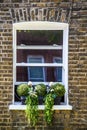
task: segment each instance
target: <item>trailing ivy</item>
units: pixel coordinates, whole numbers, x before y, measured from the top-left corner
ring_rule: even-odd
[[[54,98],[52,94],[50,93],[46,95],[45,100],[45,111],[44,109],[45,115],[45,120],[49,126],[52,122],[54,110],[53,109],[54,102]]]
[[[26,114],[26,115],[30,124],[33,126],[35,126],[38,120],[38,97],[35,92],[31,92],[29,95],[28,97],[27,95],[26,102],[26,112],[25,110]]]
[[[21,96],[26,96],[26,116],[27,118],[29,123],[33,126],[35,126],[37,124],[38,120],[39,111],[38,108],[38,100],[39,96],[43,96],[44,98],[44,102],[45,108],[44,110],[45,120],[49,126],[50,125],[52,124],[52,123],[54,111],[53,108],[54,103],[54,99],[58,98],[56,97],[61,97],[63,96],[65,92],[65,88],[64,85],[58,83],[54,83],[54,84],[51,82],[50,81],[49,88],[45,87],[47,86],[43,84],[40,84],[36,85],[33,89],[32,84],[31,80],[30,82],[29,80],[28,84],[22,84],[18,86],[17,91],[18,95]]]

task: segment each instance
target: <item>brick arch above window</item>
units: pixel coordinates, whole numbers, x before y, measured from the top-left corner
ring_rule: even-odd
[[[40,5],[32,7],[30,6],[24,7],[18,8],[20,7],[16,8],[12,8],[10,11],[11,13],[11,17],[14,23],[16,22],[27,21],[51,21],[60,22],[69,23],[70,21],[72,6],[72,4],[70,3],[63,5],[55,4],[58,6],[53,7],[55,6],[50,7],[52,6],[46,7],[42,7],[44,6],[37,7]]]

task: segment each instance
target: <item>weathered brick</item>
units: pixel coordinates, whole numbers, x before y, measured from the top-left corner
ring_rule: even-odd
[[[21,130],[54,130],[86,130],[87,128],[87,1],[85,0],[74,0],[72,3],[72,0],[0,0],[0,130],[16,130],[14,129]],[[28,124],[25,115],[24,111],[9,111],[8,107],[11,102],[12,104],[13,90],[12,86],[13,80],[12,76],[13,74],[13,70],[12,66],[13,62],[12,45],[13,41],[11,40],[13,39],[12,34],[12,23],[16,22],[27,21],[32,21],[32,20],[36,21],[40,20],[45,21],[68,22],[70,24],[69,27],[69,101],[72,106],[73,106],[73,110],[69,111],[65,110],[65,111],[56,110],[54,116],[53,125],[49,127],[45,125],[43,111],[40,111],[39,120],[39,121],[36,127],[33,127]]]

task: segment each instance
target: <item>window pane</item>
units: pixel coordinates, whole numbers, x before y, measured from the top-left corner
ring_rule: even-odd
[[[38,57],[34,58],[32,57],[30,58],[29,56],[29,63],[42,63],[42,58],[36,58]]]
[[[44,81],[43,71],[43,67],[29,67],[29,75],[30,79],[28,80],[37,81]]]
[[[22,45],[20,44],[27,45],[54,45],[54,44],[58,45],[62,45],[63,43],[63,30],[17,30],[17,45]]]
[[[36,81],[45,81],[44,76],[44,68],[42,67],[28,67],[28,74],[29,80]],[[38,55],[38,57],[34,56],[29,56],[28,58],[28,62],[31,63],[42,63],[43,61],[43,57],[39,57]]]
[[[56,58],[54,60],[55,63],[62,63],[62,58],[60,57]]]
[[[28,60],[27,60],[30,55],[33,57],[36,57],[34,56],[38,57],[38,55],[43,57],[45,63],[53,63],[54,56],[55,57],[59,57],[57,58],[56,58],[55,62],[58,63],[62,63],[62,50],[38,50],[40,49],[36,50],[30,50],[26,49],[28,50],[24,49],[20,50],[21,49],[17,50],[17,63],[19,63],[23,62],[27,63]],[[37,63],[41,63],[41,59],[39,57],[36,62],[35,59],[30,58],[30,62],[32,63],[37,62]]]
[[[62,67],[59,67],[55,68],[55,75],[57,82],[62,82]],[[54,57],[53,61],[56,63],[62,63],[62,58],[60,57]]]
[[[19,82],[28,82],[30,80],[33,82],[39,82],[43,81],[43,83],[45,79],[45,82],[51,82],[49,81],[58,82],[62,82],[62,67],[44,67],[44,70],[43,67],[37,67],[39,66],[33,67],[23,67],[19,66],[21,67],[18,66],[16,70],[17,71],[16,74],[16,81]],[[30,73],[30,77],[29,75]]]
[[[21,67],[16,67],[16,81],[19,82],[28,82],[28,67],[23,67],[19,66]]]
[[[56,77],[58,82],[62,82],[62,67],[57,67],[56,70]]]

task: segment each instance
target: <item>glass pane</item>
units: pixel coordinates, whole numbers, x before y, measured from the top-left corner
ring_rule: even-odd
[[[29,56],[29,63],[42,63],[42,58],[37,58],[39,57],[34,58],[32,57],[30,58]]]
[[[26,49],[19,50],[21,49],[17,50],[17,63],[19,63],[23,62],[27,63],[29,60],[28,60],[30,56],[35,57],[33,56],[38,57],[38,56],[41,57],[37,59],[37,63],[41,63],[41,58],[43,58],[45,63],[53,63],[54,56],[55,57],[59,57],[55,59],[57,60],[54,60],[58,63],[61,63],[62,61],[62,50],[24,50]],[[36,62],[34,58],[33,60],[32,57],[30,60],[32,61],[30,61],[31,63]]]
[[[46,69],[45,68],[46,72],[46,81],[49,82],[51,81],[56,82],[62,82],[62,67],[45,67]]]
[[[63,43],[63,30],[17,30],[17,45],[22,45],[20,44],[25,45],[62,45]]]
[[[30,80],[35,81],[44,81],[43,71],[43,67],[29,67],[29,76]]]
[[[44,78],[44,68],[42,67],[30,67],[28,68],[29,70],[28,74],[29,72],[29,76],[28,76],[30,80],[35,81],[45,81]],[[29,57],[28,60],[29,63],[42,63],[43,58],[42,57],[38,57],[34,56],[33,57]]]
[[[54,69],[57,69],[55,71],[55,75],[57,82],[62,82],[62,67],[58,67]],[[53,59],[55,63],[62,63],[62,58],[60,57],[54,57],[54,59]]]
[[[19,82],[27,82],[28,80],[28,67],[25,67],[20,66],[16,67],[16,81]]]
[[[58,82],[62,82],[62,67],[44,67],[44,70],[43,67],[37,67],[39,66],[33,67],[23,67],[19,66],[21,67],[18,66],[16,69],[16,81],[19,82],[28,82],[30,80],[33,82],[42,82],[40,81],[44,82],[45,79],[45,82],[51,82],[49,81]]]
[[[54,62],[57,63],[62,63],[62,58],[60,57],[56,58],[54,58]]]
[[[20,66],[16,67],[16,81],[19,82],[27,82],[28,80],[28,67],[23,67]]]
[[[62,82],[62,67],[58,67],[57,69],[56,67],[56,77],[58,82]]]

